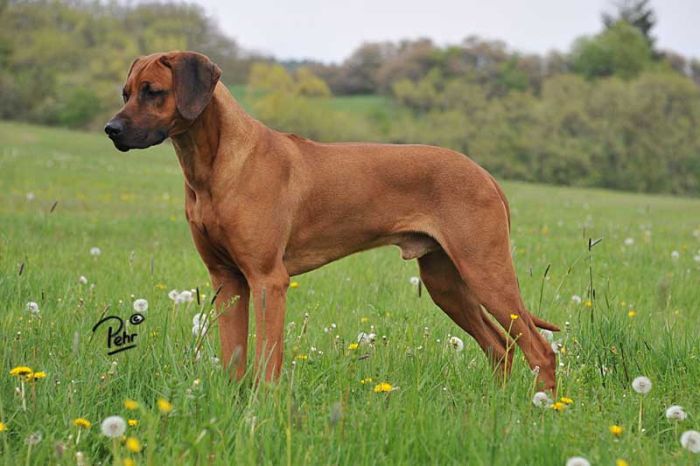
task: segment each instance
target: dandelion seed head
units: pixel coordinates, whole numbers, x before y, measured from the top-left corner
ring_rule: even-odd
[[[541,391],[534,394],[532,402],[536,407],[543,408],[551,405],[552,401],[547,393]]]
[[[416,276],[413,276],[409,278],[410,285],[417,286],[420,284],[420,278]]]
[[[148,302],[146,299],[140,298],[135,300],[134,299],[133,306],[134,311],[141,313],[145,313],[148,309]]]
[[[121,437],[124,433],[126,429],[126,423],[124,419],[120,416],[114,415],[115,416],[110,416],[104,419],[101,424],[101,430],[102,434],[110,438],[116,438]]]
[[[680,442],[683,448],[688,450],[693,453],[700,453],[700,432],[694,430],[690,430],[685,432],[681,435]]]
[[[32,315],[38,315],[40,312],[38,304],[35,302],[31,301],[27,303],[25,308],[27,312],[28,312]]]
[[[194,300],[194,296],[192,292],[188,290],[185,290],[181,292],[180,291],[179,296],[181,302],[188,303],[193,301]]]
[[[566,462],[566,466],[590,466],[590,463],[586,458],[582,457],[570,457],[572,458],[568,458]]]
[[[80,284],[82,284],[84,285],[88,284],[88,279],[84,276],[81,275],[78,280]]]
[[[652,383],[650,379],[644,376],[639,376],[634,379],[632,383],[632,387],[636,393],[645,395],[651,391],[652,387]]]
[[[98,247],[92,247],[89,252],[93,256],[97,256],[101,255],[102,252],[100,248]]]
[[[682,421],[687,418],[687,414],[681,406],[673,405],[666,409],[666,416],[668,420],[675,421]]]
[[[572,295],[571,300],[574,304],[581,304],[582,300],[582,298],[578,295]]]
[[[464,345],[463,341],[459,338],[455,336],[453,336],[449,338],[448,342],[451,348],[452,347],[458,353],[464,350]]]

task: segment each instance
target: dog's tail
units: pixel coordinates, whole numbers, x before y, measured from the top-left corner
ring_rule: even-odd
[[[555,332],[561,331],[559,327],[553,324],[539,318],[532,314],[530,314],[534,324],[539,328],[549,330]]]

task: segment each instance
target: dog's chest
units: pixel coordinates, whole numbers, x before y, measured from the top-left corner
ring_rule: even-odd
[[[224,246],[224,237],[223,232],[212,202],[211,198],[205,195],[197,195],[193,192],[188,193],[186,201],[186,217],[192,229],[198,232],[200,236],[213,246],[218,248]]]

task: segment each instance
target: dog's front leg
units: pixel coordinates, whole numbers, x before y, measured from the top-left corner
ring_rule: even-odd
[[[242,378],[246,370],[248,336],[249,314],[249,289],[247,281],[242,274],[228,270],[210,271],[212,285],[218,292],[215,303],[217,310],[220,314],[218,321],[222,354],[222,362],[225,368],[229,368],[238,379]]]
[[[266,382],[278,379],[282,367],[284,343],[284,326],[287,288],[289,284],[289,276],[285,268],[281,265],[269,273],[249,275],[248,279],[253,295],[256,323],[256,358],[255,365],[256,375],[259,380],[264,368]]]

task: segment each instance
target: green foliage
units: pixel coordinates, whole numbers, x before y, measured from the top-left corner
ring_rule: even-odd
[[[586,37],[579,39],[574,45],[572,53],[572,64],[574,70],[588,78],[592,78],[612,76],[618,76],[624,79],[633,79],[652,64],[652,55],[650,45],[640,31],[625,21],[619,21],[598,35],[590,38]]]

